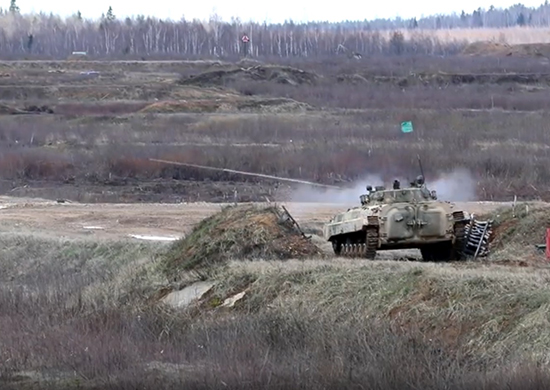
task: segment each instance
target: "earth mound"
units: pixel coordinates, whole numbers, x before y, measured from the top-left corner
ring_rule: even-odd
[[[322,251],[306,237],[289,214],[282,207],[274,206],[240,205],[225,207],[219,212],[201,221],[188,236],[173,243],[164,259],[164,272],[171,277],[181,271],[189,271],[221,264],[234,259],[251,259],[274,260],[300,259],[313,256],[320,257],[324,256]]]
[[[387,76],[372,76],[353,74],[342,74],[337,76],[336,81],[340,83],[345,83],[355,85],[370,83],[388,83],[403,87],[416,85],[433,86],[442,86],[452,84],[456,85],[467,84],[512,84],[533,85],[550,82],[550,73],[480,73],[476,74],[472,73],[448,73],[440,71],[436,73],[427,73],[419,72],[405,77]]]
[[[52,114],[55,112],[51,108],[45,105],[41,106],[32,105],[21,108],[14,107],[4,104],[0,104],[0,115],[12,115],[35,114],[39,114],[44,113],[48,114]]]
[[[509,207],[502,209],[497,209],[490,217],[494,220],[493,227],[493,235],[491,243],[495,249],[508,245],[513,245],[532,246],[545,243],[546,228],[550,226],[550,211],[547,207],[524,204],[518,204],[515,209]]]
[[[184,113],[190,112],[197,113],[234,112],[242,111],[247,112],[290,112],[303,111],[313,108],[309,105],[289,98],[232,98],[211,100],[203,99],[154,102],[139,111],[140,113]]]
[[[491,251],[496,261],[503,258],[506,262],[513,261],[526,261],[529,263],[540,263],[541,260],[545,262],[545,256],[544,251],[537,250],[537,246],[545,244],[546,230],[550,225],[550,211],[548,207],[534,205],[525,203],[527,204],[518,204],[515,208],[507,207],[497,209],[489,215],[477,216],[482,219],[493,219],[493,230],[490,240]]]
[[[215,86],[222,86],[231,83],[237,82],[266,81],[284,84],[296,85],[313,84],[317,81],[318,77],[316,74],[292,67],[269,65],[256,65],[248,67],[239,67],[231,69],[214,70],[205,72],[180,79],[178,83],[182,85]]]

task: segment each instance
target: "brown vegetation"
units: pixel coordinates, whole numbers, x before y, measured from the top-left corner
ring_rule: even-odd
[[[399,58],[379,57],[350,61],[338,59],[281,61],[277,64],[202,62],[22,62],[5,65],[17,73],[17,88],[5,83],[2,88],[15,91],[4,103],[6,113],[19,112],[30,107],[47,107],[53,114],[0,116],[0,189],[5,193],[17,187],[15,194],[49,196],[48,191],[31,190],[53,184],[65,189],[68,198],[82,199],[81,193],[94,194],[96,200],[117,198],[104,192],[107,188],[122,195],[118,201],[178,199],[227,201],[237,189],[239,200],[263,200],[266,195],[272,199],[285,185],[276,187],[274,181],[150,162],[151,157],[334,184],[349,183],[373,174],[388,179],[416,175],[416,156],[420,151],[429,179],[460,167],[469,170],[476,183],[477,196],[483,200],[510,200],[515,194],[521,199],[548,198],[548,116],[543,110],[550,107],[547,67],[537,59],[456,56],[449,58],[407,56]],[[398,127],[405,120],[413,120],[416,132],[402,135]],[[75,80],[68,75],[94,69],[100,74]],[[117,75],[115,86],[110,75]]]
[[[42,389],[95,389],[168,388],[209,389],[226,388],[349,388],[367,384],[379,389],[500,388],[534,389],[547,387],[549,379],[542,367],[550,341],[543,317],[550,299],[544,286],[547,270],[532,271],[526,268],[460,269],[445,265],[398,263],[305,261],[233,263],[211,274],[215,289],[196,304],[176,311],[150,300],[168,284],[148,259],[161,248],[142,244],[41,241],[35,238],[2,236],[0,284],[0,355],[1,359],[0,384],[3,389],[31,389],[37,382]],[[247,293],[232,308],[221,305],[226,298],[243,291]],[[186,275],[188,285],[195,279]]]

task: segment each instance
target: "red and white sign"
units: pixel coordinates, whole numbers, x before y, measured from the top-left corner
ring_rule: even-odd
[[[243,35],[242,40],[243,43],[248,43],[250,39],[249,38],[247,35]]]

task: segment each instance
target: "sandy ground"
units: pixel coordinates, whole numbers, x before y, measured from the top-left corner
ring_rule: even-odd
[[[39,199],[0,197],[0,234],[33,234],[37,236],[65,239],[74,238],[109,239],[128,239],[132,240],[145,239],[169,241],[186,234],[202,219],[220,210],[223,204],[205,203],[158,204],[145,203],[141,204],[101,204],[63,203]],[[300,224],[309,225],[319,225],[328,220],[335,213],[353,206],[352,204],[300,203],[282,203]],[[505,204],[494,202],[470,202],[468,203],[456,203],[457,207],[462,207],[470,213],[479,213],[491,210]]]

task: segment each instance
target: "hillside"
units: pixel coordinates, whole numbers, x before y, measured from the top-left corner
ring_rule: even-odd
[[[539,364],[547,365],[550,336],[546,327],[550,297],[545,281],[550,277],[548,267],[483,266],[478,264],[432,264],[386,261],[315,260],[257,261],[236,260],[212,273],[206,281],[192,271],[181,280],[180,287],[188,286],[186,295],[176,300],[183,306],[172,309],[162,303],[168,299],[167,280],[157,272],[166,248],[160,244],[57,242],[22,236],[9,238],[3,235],[0,296],[3,358],[7,361],[0,372],[0,381],[5,389],[30,388],[39,377],[43,389],[126,389],[138,385],[145,389],[177,385],[193,389],[217,389],[222,381],[227,388],[285,388],[318,388],[351,387],[366,383],[385,389],[441,388],[464,389],[488,388],[533,389],[547,386],[550,380]]]

